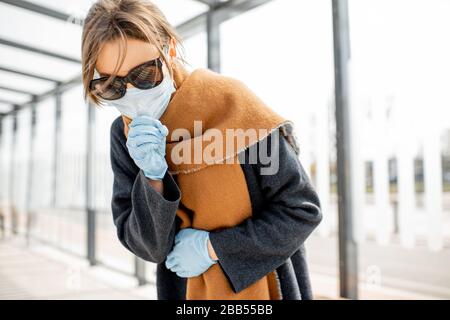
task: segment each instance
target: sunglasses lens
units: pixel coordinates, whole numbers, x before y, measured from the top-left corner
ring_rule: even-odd
[[[124,88],[123,84],[119,81],[115,80],[107,86],[105,88],[105,84],[107,80],[108,79],[100,79],[96,80],[93,80],[91,84],[91,88],[94,92],[97,95],[103,99],[108,100],[113,100],[121,98],[123,96]]]
[[[133,70],[128,76],[130,82],[136,87],[140,89],[148,89],[156,86],[161,83],[163,79],[162,68],[161,69],[162,63],[158,60],[155,61],[157,62],[153,61],[145,64]]]

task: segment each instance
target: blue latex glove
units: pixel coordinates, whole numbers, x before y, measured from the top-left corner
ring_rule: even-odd
[[[166,258],[166,267],[177,274],[178,276],[187,278],[190,277],[194,277],[202,274],[213,265],[217,263],[217,261],[212,259],[209,255],[207,245],[209,238],[209,233],[208,231],[186,228],[179,231],[175,238],[175,245],[173,249]]]
[[[135,117],[129,125],[128,137],[126,145],[130,155],[138,167],[143,170],[145,176],[150,179],[155,180],[162,180],[168,167],[165,157],[166,143],[166,137],[168,134],[168,129],[157,119],[146,116],[141,116]]]

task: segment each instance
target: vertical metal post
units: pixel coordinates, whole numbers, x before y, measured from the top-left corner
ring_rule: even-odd
[[[138,281],[138,285],[140,286],[144,285],[148,283],[146,277],[145,272],[146,274],[146,266],[145,261],[136,256],[135,257],[135,277],[136,277]]]
[[[340,296],[352,299],[357,299],[358,295],[357,256],[357,247],[353,230],[352,175],[351,122],[350,120],[349,99],[348,65],[350,57],[349,22],[348,21],[348,4],[347,0],[332,0],[333,24],[334,54],[335,92],[336,118],[336,130],[338,185],[339,236],[339,265],[340,287]]]
[[[87,130],[86,153],[85,183],[86,184],[85,191],[87,222],[87,255],[90,265],[94,265],[97,263],[96,258],[96,214],[94,206],[94,198],[93,194],[94,190],[93,185],[93,160],[95,148],[94,134],[95,122],[95,107],[90,103],[88,104],[87,119]]]
[[[206,23],[207,37],[207,46],[208,68],[211,70],[220,73],[221,67],[221,57],[220,53],[221,49],[220,42],[220,23],[215,7],[219,2],[218,0],[213,0],[208,10]]]
[[[31,106],[31,121],[29,141],[28,171],[26,190],[26,243],[28,246],[30,242],[31,229],[33,222],[33,218],[31,207],[33,179],[34,163],[34,147],[35,143],[36,123],[36,106],[35,97],[32,99],[34,100]]]
[[[61,111],[62,107],[61,98],[61,93],[59,89],[55,95],[55,112],[54,116],[55,116],[54,138],[53,142],[54,146],[53,151],[54,152],[53,157],[53,167],[52,200],[52,204],[55,208],[57,204],[58,176],[58,166],[59,168],[58,160],[60,152],[61,128]]]
[[[11,218],[11,226],[12,232],[15,236],[18,232],[18,213],[15,207],[14,202],[14,190],[15,186],[14,179],[15,181],[14,172],[15,172],[14,168],[16,152],[16,146],[18,123],[17,114],[19,107],[15,105],[13,111],[12,117],[13,116],[11,151],[10,165],[9,186],[10,193],[9,194],[9,199]]]

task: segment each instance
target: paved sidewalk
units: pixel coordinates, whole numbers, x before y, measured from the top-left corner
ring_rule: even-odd
[[[5,299],[101,299],[109,300],[122,299],[156,299],[156,293],[155,286],[151,284],[139,287],[133,277],[126,276],[99,266],[91,267],[82,259],[73,257],[46,247],[33,245],[30,249],[26,248],[23,241],[0,242],[0,300]]]
[[[123,299],[156,299],[156,288],[152,283],[138,288],[135,278],[113,271],[101,266],[90,267],[86,260],[52,249],[47,246],[35,244],[27,249],[23,240],[9,240],[0,242],[0,299],[81,299],[85,300],[96,299],[108,300]],[[435,297],[385,287],[360,284],[360,299],[432,299]],[[311,276],[316,299],[339,299],[337,278],[332,276],[313,272]]]
[[[359,295],[358,299],[363,300],[424,300],[443,299],[441,298],[422,294],[414,292],[409,292],[399,289],[376,285],[369,285],[361,283],[359,285]],[[315,296],[315,299],[333,299],[331,300],[343,299],[339,297],[338,282],[337,277],[316,273],[312,273],[311,278]]]

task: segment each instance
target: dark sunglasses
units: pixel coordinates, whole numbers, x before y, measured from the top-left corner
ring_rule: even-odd
[[[91,80],[88,88],[96,95],[105,100],[116,100],[122,98],[126,93],[127,87],[127,83],[131,83],[135,87],[141,89],[150,89],[159,85],[163,79],[163,74],[162,67],[163,61],[161,57],[145,62],[131,69],[125,77],[116,76],[108,85],[105,85],[110,76],[106,76]],[[164,44],[164,50],[168,52],[168,46]]]

